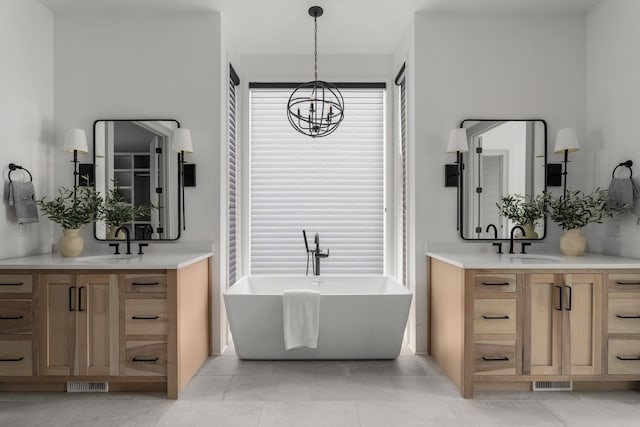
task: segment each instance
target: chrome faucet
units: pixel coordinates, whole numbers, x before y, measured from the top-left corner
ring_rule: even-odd
[[[328,248],[325,254],[320,248],[319,237],[319,233],[316,233],[314,238],[315,248],[316,249],[310,250],[309,247],[306,234],[306,230],[302,230],[307,254],[307,262],[306,275],[308,275],[309,263],[309,259],[310,255],[313,257],[312,264],[313,275],[318,276],[320,275],[320,260],[323,258],[328,258],[330,250]]]
[[[514,254],[513,247],[514,233],[518,228],[521,232],[523,236],[525,234],[525,230],[521,226],[517,225],[512,228],[510,233],[510,237],[509,254]]]
[[[128,255],[132,254],[131,251],[131,246],[130,233],[128,228],[124,226],[120,226],[115,232],[115,236],[117,237],[121,230],[125,232],[126,242],[126,247],[127,249],[126,254]]]

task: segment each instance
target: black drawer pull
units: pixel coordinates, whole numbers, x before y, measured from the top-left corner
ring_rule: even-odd
[[[135,286],[156,286],[161,284],[158,282],[133,282],[132,285]]]
[[[23,317],[22,315],[14,316],[6,316],[0,315],[0,320],[19,320],[23,319]]]
[[[504,320],[509,319],[509,316],[507,315],[482,315],[482,318],[488,320]]]
[[[508,357],[504,356],[482,356],[482,359],[485,361],[508,361],[509,359]]]
[[[511,284],[508,282],[499,282],[495,283],[491,282],[483,282],[481,283],[485,286],[508,286]]]
[[[640,285],[640,282],[638,281],[633,282],[617,281],[616,284],[619,285]]]
[[[23,360],[25,358],[23,357],[0,357],[0,362],[18,362]]]
[[[22,282],[18,282],[20,283],[0,283],[0,286],[21,286],[25,283]]]
[[[640,361],[640,356],[622,356],[618,355],[617,358],[618,359],[622,361]]]
[[[132,319],[135,320],[154,320],[159,319],[159,316],[157,315],[153,316],[132,316]]]
[[[640,319],[640,314],[619,314],[615,316],[622,319]]]
[[[159,359],[159,357],[152,358],[136,357],[135,357],[131,360],[134,362],[157,362]]]

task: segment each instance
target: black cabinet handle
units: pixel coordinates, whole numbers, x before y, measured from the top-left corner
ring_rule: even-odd
[[[557,311],[562,311],[563,309],[563,296],[562,287],[558,285],[556,285],[556,289],[557,287],[559,291],[559,308],[556,308]]]
[[[131,319],[136,320],[155,320],[159,318],[159,316],[158,315],[152,316],[137,316],[135,315],[131,317]]]
[[[567,311],[571,311],[572,309],[572,287],[567,285],[566,287],[568,290],[568,305],[566,308]]]
[[[504,320],[509,319],[509,316],[507,315],[482,315],[482,318],[488,320]]]
[[[156,286],[160,284],[159,282],[146,282],[148,283],[142,282],[133,282],[132,285],[135,286]]]
[[[482,356],[482,359],[485,361],[508,361],[509,359],[508,357],[504,356]]]
[[[159,357],[151,358],[137,357],[133,357],[132,361],[135,362],[157,362],[159,359]]]
[[[79,312],[83,312],[84,311],[83,304],[83,294],[84,286],[80,286],[78,292],[78,310]]]
[[[6,316],[0,315],[0,320],[19,320],[23,319],[23,317],[22,315],[14,316]]]
[[[622,356],[620,355],[616,358],[622,361],[640,361],[640,356]]]
[[[22,286],[23,284],[23,282],[18,282],[20,283],[0,283],[0,286]]]
[[[23,360],[25,358],[23,357],[0,357],[0,362],[18,362]]]
[[[621,319],[640,319],[640,314],[619,314],[615,316]]]
[[[508,282],[500,282],[496,283],[490,282],[483,282],[481,283],[485,286],[507,286],[511,284]]]
[[[627,282],[617,281],[616,284],[619,285],[640,285],[640,282],[636,281],[637,282]]]
[[[69,311],[74,311],[76,310],[75,305],[75,291],[76,287],[75,286],[71,286],[70,288],[69,286]]]

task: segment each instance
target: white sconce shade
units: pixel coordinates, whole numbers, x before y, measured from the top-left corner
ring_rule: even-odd
[[[579,151],[580,147],[578,139],[576,130],[572,128],[565,128],[558,131],[555,143],[554,153],[572,152]]]
[[[64,144],[64,150],[67,152],[72,152],[76,151],[79,153],[88,153],[88,149],[86,135],[85,131],[82,129],[69,129],[66,133]]]
[[[462,128],[457,128],[450,131],[448,143],[447,148],[447,153],[468,152],[468,142],[466,129]]]
[[[177,128],[173,130],[173,136],[172,147],[174,151],[179,153],[182,152],[189,153],[193,153],[193,148],[191,136],[191,130],[184,128]]]

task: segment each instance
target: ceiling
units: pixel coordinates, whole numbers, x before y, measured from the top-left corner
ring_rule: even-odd
[[[419,11],[469,13],[514,14],[584,14],[600,0],[39,0],[56,14],[63,13],[92,14],[96,13],[206,12],[217,11],[221,13],[225,29],[234,48],[241,54],[311,54],[313,50],[313,19],[306,13],[309,7],[316,4],[324,7],[324,15],[318,19],[318,48],[320,54],[393,54],[407,30],[414,13]]]

